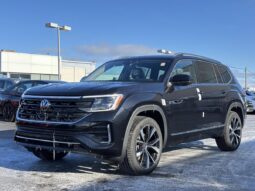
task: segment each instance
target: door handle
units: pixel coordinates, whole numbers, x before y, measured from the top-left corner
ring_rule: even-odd
[[[170,102],[170,104],[179,104],[183,103],[183,99],[179,100],[175,100]]]
[[[196,88],[196,90],[197,94],[201,94],[201,95],[205,93],[203,92],[198,88]]]

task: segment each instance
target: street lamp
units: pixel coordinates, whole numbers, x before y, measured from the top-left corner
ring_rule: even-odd
[[[56,23],[55,23],[49,22],[51,23],[46,23],[46,27],[50,28],[54,28],[57,29],[58,41],[58,80],[61,80],[61,63],[60,48],[60,30],[67,31],[71,31],[71,27],[66,25],[62,26],[61,26]]]

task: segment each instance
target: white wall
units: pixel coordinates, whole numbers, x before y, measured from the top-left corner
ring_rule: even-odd
[[[71,60],[62,60],[62,80],[70,82],[76,82],[80,81],[81,78],[88,75],[89,74],[94,70],[95,70],[95,63],[91,62],[69,61]]]
[[[57,57],[53,56],[42,55],[30,54],[23,53],[9,52],[1,52],[1,72],[23,73],[47,74],[57,74],[58,70],[57,69]]]
[[[31,54],[12,52],[4,51],[0,51],[0,72],[14,73],[33,74],[39,74],[58,75],[58,61],[57,56],[43,55]],[[95,68],[95,63],[93,62],[76,61],[66,60],[62,60],[62,68],[61,66],[62,74],[62,80],[71,82],[75,82],[79,81],[83,76],[87,75],[92,72]]]

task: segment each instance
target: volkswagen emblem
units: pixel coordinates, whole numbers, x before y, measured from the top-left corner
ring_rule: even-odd
[[[45,99],[41,101],[40,106],[40,111],[46,112],[49,108],[50,108],[51,104],[47,99]]]

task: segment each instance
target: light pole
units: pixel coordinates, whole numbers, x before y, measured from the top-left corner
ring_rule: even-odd
[[[61,63],[60,48],[60,30],[67,31],[71,31],[71,27],[66,25],[62,26],[61,26],[56,23],[55,23],[49,22],[51,23],[46,23],[46,27],[50,28],[54,28],[57,29],[58,43],[58,80],[61,80]]]
[[[248,87],[247,86],[247,67],[245,67],[245,73],[244,71],[245,79],[245,89],[246,91]]]

